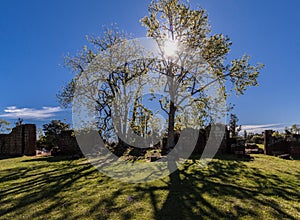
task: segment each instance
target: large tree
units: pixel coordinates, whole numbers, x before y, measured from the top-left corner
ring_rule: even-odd
[[[161,0],[154,1],[149,6],[149,15],[140,20],[147,30],[147,36],[155,40],[162,53],[157,59],[141,58],[133,59],[137,53],[141,53],[140,49],[131,44],[126,44],[128,36],[114,29],[109,30],[99,37],[88,38],[91,47],[86,47],[75,56],[66,58],[66,64],[75,72],[76,76],[64,89],[59,95],[60,101],[65,105],[70,104],[73,100],[76,86],[81,74],[99,73],[105,69],[106,74],[97,93],[96,100],[99,119],[98,126],[103,133],[113,133],[121,129],[125,134],[128,127],[127,123],[140,133],[148,128],[137,128],[135,122],[137,118],[137,107],[130,115],[129,100],[134,100],[133,103],[138,103],[141,96],[129,92],[127,85],[130,81],[141,76],[152,76],[157,74],[166,78],[157,77],[157,86],[163,88],[168,93],[168,97],[159,98],[160,105],[167,116],[168,149],[175,146],[175,124],[181,125],[188,124],[183,120],[191,121],[190,115],[196,115],[191,119],[200,124],[204,117],[209,118],[214,110],[219,110],[212,104],[226,100],[230,93],[234,91],[240,96],[250,86],[257,86],[257,78],[263,64],[249,65],[249,56],[244,55],[240,58],[225,62],[230,49],[231,43],[230,39],[222,34],[211,34],[206,11],[202,8],[194,9],[186,3],[175,0]],[[217,85],[218,98],[210,96],[207,89],[215,84]],[[115,100],[120,93],[125,97],[125,101],[118,105],[122,109],[114,108]],[[120,122],[115,126],[111,125],[113,114],[119,114]],[[144,112],[146,118],[154,114],[148,110]],[[93,75],[92,80],[96,76],[101,77],[105,75]],[[143,86],[146,82],[138,84]],[[143,111],[147,109],[142,106]],[[91,96],[95,97],[95,92]]]
[[[168,58],[157,61],[157,68],[160,73],[166,75],[169,79],[167,84],[171,99],[164,99],[167,108],[168,120],[168,147],[174,147],[174,130],[176,114],[182,102],[185,97],[171,97],[175,94],[180,94],[180,90],[185,89],[185,92],[189,94],[190,102],[198,103],[195,106],[205,109],[212,98],[206,94],[206,88],[217,82],[219,92],[225,100],[233,89],[238,95],[243,94],[247,87],[257,85],[257,79],[260,69],[264,66],[260,64],[253,65],[249,64],[249,56],[244,55],[240,58],[225,63],[226,57],[230,50],[232,43],[229,38],[221,34],[212,34],[208,22],[208,17],[206,11],[201,8],[195,10],[190,8],[190,6],[177,0],[161,0],[152,2],[149,7],[149,15],[142,19],[142,24],[147,28],[148,36],[154,38],[157,43],[164,42],[170,40],[177,44],[183,45],[183,47],[189,49],[188,54],[178,54],[180,61],[184,55],[186,60],[192,60],[192,62],[186,62],[182,65],[178,67],[173,59]],[[207,70],[203,72],[203,68],[198,68],[204,63],[209,65],[209,76],[206,75]],[[227,81],[231,82],[231,86],[226,89]]]

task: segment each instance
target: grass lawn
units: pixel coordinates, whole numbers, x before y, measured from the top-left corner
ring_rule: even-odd
[[[69,161],[62,158],[37,158],[33,157],[11,158],[0,158],[0,219],[115,219],[170,219],[174,220],[181,219],[300,219],[300,161],[289,161],[262,155],[254,155],[254,161],[241,161],[231,156],[226,156],[212,161],[207,168],[200,168],[198,160],[188,161],[184,167],[169,177],[149,183],[136,184],[122,183],[104,176],[88,164],[84,159]]]
[[[260,148],[263,150],[264,150],[264,144],[257,144],[259,147]]]

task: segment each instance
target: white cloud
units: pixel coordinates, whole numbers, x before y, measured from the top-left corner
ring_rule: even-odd
[[[42,109],[26,108],[18,108],[15,106],[9,106],[11,107],[6,107],[5,111],[4,109],[4,114],[1,114],[0,117],[5,118],[15,119],[19,118],[26,119],[32,119],[37,120],[46,119],[55,116],[55,114],[64,110],[59,107],[43,107]]]
[[[242,133],[245,129],[248,133],[261,133],[265,130],[271,130],[283,132],[282,131],[289,125],[285,124],[264,124],[260,125],[242,125]]]

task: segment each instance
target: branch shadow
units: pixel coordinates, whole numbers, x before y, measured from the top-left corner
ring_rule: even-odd
[[[110,215],[118,213],[119,219],[132,219],[132,214],[127,211],[123,211],[130,202],[119,205],[116,200],[120,197],[124,196],[123,194],[126,189],[123,185],[114,189],[114,181],[98,172],[98,170],[86,161],[78,161],[70,160],[66,157],[38,157],[29,159],[25,158],[21,163],[26,165],[21,167],[16,166],[12,168],[0,170],[0,219],[15,219],[19,217],[26,219],[42,219],[41,217],[57,214],[50,219],[87,219],[110,219]],[[108,194],[107,192],[104,197],[95,198],[85,193],[98,194],[97,187],[101,187],[110,189]],[[87,206],[86,212],[72,213],[72,207],[84,207]],[[34,212],[26,210],[36,209],[32,207],[40,204],[44,204]],[[76,195],[77,190],[83,190],[83,193]],[[64,197],[64,193],[70,193],[68,197]],[[87,185],[92,183],[92,186]]]
[[[67,161],[71,161],[79,159],[80,158],[74,158],[71,156],[39,156],[41,157],[36,157],[32,159],[24,160],[22,161],[25,162],[48,162],[52,163],[59,162]]]
[[[250,169],[238,159],[226,156],[222,162],[213,162],[209,164],[209,170],[189,169],[196,165],[193,163],[186,164],[183,168],[180,168],[169,176],[168,189],[168,196],[160,208],[158,204],[158,194],[154,192],[162,189],[153,187],[145,188],[137,188],[137,190],[143,191],[144,195],[149,194],[151,199],[154,212],[154,219],[234,219],[238,219],[242,217],[249,217],[258,219],[262,217],[261,214],[262,208],[267,208],[270,218],[277,219],[281,219],[285,218],[292,219],[296,219],[297,214],[294,216],[287,212],[279,202],[270,197],[276,196],[285,201],[299,201],[299,194],[293,183],[286,185],[286,181],[273,174],[266,174],[255,168]],[[239,178],[247,178],[253,185],[243,185],[239,184]],[[220,201],[226,201],[226,197],[231,201],[227,204],[228,208],[224,210],[223,205]],[[176,166],[176,162],[169,162],[170,171]],[[300,210],[296,206],[293,210]],[[231,180],[236,178],[236,182]]]
[[[1,155],[0,156],[0,160],[4,160],[8,159],[19,158],[20,156],[19,155],[17,156]]]
[[[49,202],[34,213],[30,213],[29,219],[33,219],[63,210],[57,219],[81,219],[85,218],[96,219],[111,219],[116,216],[120,219],[132,219],[136,218],[135,214],[150,211],[149,207],[143,207],[140,203],[151,206],[153,219],[235,219],[244,218],[262,219],[262,209],[266,209],[269,219],[298,219],[300,208],[297,204],[292,210],[299,213],[292,214],[279,201],[290,201],[295,203],[299,202],[298,183],[283,178],[272,173],[266,173],[256,168],[250,168],[246,163],[251,163],[235,157],[224,156],[211,162],[207,168],[201,168],[199,161],[195,160],[178,167],[176,161],[168,161],[169,170],[176,170],[167,178],[150,183],[138,184],[121,184],[98,173],[98,171],[89,164],[78,161],[66,161],[66,158],[55,158],[49,157],[24,160],[25,166],[0,170],[0,183],[8,187],[0,187],[0,218],[7,218],[11,215],[22,214],[34,204]],[[73,193],[84,187],[88,187],[87,193],[95,194],[100,190],[96,186],[109,191],[91,199],[87,196],[83,198],[63,198],[65,192]],[[82,207],[87,206],[86,211],[78,213],[70,213],[71,209],[62,207],[76,207],[79,202],[83,203]],[[133,203],[126,197],[135,194]],[[300,172],[296,172],[294,178],[300,178]],[[88,180],[93,180],[93,186],[86,186],[92,182]],[[31,161],[35,166],[27,166]],[[6,207],[7,203],[14,204]],[[244,182],[245,178],[248,182]],[[278,199],[274,199],[275,195]]]

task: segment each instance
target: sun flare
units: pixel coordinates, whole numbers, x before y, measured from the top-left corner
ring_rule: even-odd
[[[177,41],[169,41],[171,40],[167,41],[164,44],[164,53],[166,57],[174,57],[177,53],[178,49],[178,45]]]

